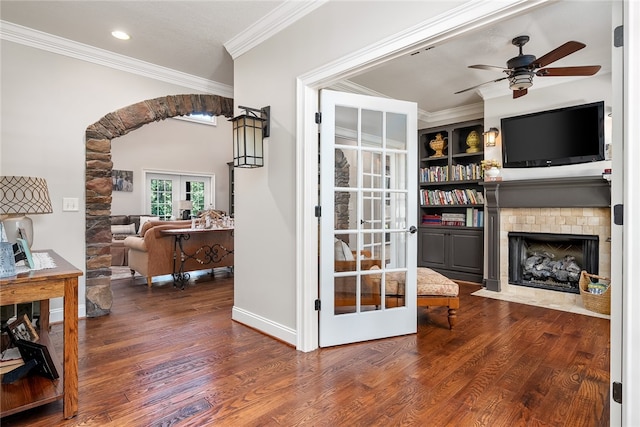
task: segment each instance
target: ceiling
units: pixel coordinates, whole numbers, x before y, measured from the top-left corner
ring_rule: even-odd
[[[253,27],[265,16],[283,6],[286,1],[113,1],[2,1],[0,16],[2,20],[227,85],[233,86],[233,61],[223,44]],[[468,68],[471,64],[483,64],[504,67],[507,60],[518,54],[518,48],[511,44],[512,37],[529,34],[531,41],[523,47],[524,53],[539,57],[569,40],[584,42],[587,47],[549,66],[602,65],[599,75],[611,71],[611,1],[563,1],[540,7],[524,15],[496,23],[390,61],[350,79],[350,82],[389,97],[417,102],[421,110],[432,113],[481,103],[483,98],[510,94],[507,81],[488,84],[455,96],[456,91],[506,76],[499,70],[488,71]],[[535,77],[533,89],[567,81],[573,77]],[[121,28],[131,34],[131,40],[125,42],[112,38],[110,31]]]

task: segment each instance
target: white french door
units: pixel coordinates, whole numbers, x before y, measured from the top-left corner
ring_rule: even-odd
[[[185,175],[170,173],[151,172],[145,171],[145,199],[144,213],[160,216],[163,219],[180,218],[179,202],[185,200],[192,202],[192,213],[196,213],[206,208],[215,207],[215,199],[212,190],[215,184],[213,175]]]
[[[323,90],[320,94],[322,118],[320,129],[320,202],[321,206],[320,235],[320,310],[319,345],[323,347],[413,333],[417,332],[416,288],[417,236],[416,232],[417,210],[417,108],[416,103]]]

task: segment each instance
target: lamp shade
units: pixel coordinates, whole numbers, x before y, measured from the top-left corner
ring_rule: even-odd
[[[188,200],[182,200],[178,202],[178,206],[179,210],[191,210],[192,208],[192,201]]]
[[[36,214],[53,213],[50,199],[46,180],[42,178],[21,176],[0,176],[0,214],[15,214],[19,215]]]
[[[32,220],[25,215],[32,214],[39,214],[52,213],[52,207],[46,180],[42,178],[21,176],[0,176],[0,214],[8,216],[2,220],[3,229],[9,242],[16,243],[18,238],[22,238],[26,240],[29,247],[31,247],[33,240],[33,229]]]

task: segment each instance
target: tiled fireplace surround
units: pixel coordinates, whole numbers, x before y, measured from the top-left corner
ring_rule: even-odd
[[[487,201],[487,214],[485,225],[487,236],[487,262],[486,289],[517,299],[532,301],[537,305],[553,308],[564,307],[582,307],[581,295],[508,284],[508,232],[533,232],[599,236],[599,275],[609,277],[611,269],[610,244],[611,229],[610,220],[610,187],[608,182],[599,177],[574,178],[510,181],[491,181],[485,182]]]

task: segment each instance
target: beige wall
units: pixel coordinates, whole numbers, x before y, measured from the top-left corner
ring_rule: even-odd
[[[85,129],[108,113],[143,100],[174,94],[199,93],[192,89],[171,84],[14,43],[2,40],[0,45],[1,81],[1,109],[0,174],[41,176],[47,180],[54,212],[47,215],[32,215],[35,236],[33,249],[53,249],[83,271],[85,264],[85,218],[84,205],[85,179]],[[76,212],[62,212],[62,197],[74,197],[80,200],[80,209]],[[51,303],[51,321],[62,320],[62,302],[58,299]],[[80,277],[79,297],[81,317],[85,314],[85,292],[84,277]]]

